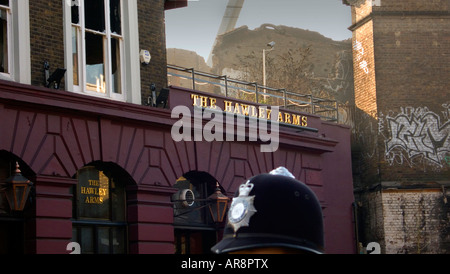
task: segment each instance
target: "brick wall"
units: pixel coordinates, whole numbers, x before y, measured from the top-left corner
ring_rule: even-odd
[[[37,86],[43,86],[44,80],[44,61],[48,61],[50,65],[50,74],[57,68],[64,68],[64,45],[63,22],[63,6],[62,1],[34,0],[29,2],[30,27],[31,59],[31,84]],[[61,89],[65,88],[63,79],[61,85]]]
[[[354,148],[357,148],[359,156],[355,160],[361,175],[358,181],[364,184],[371,184],[379,180],[377,167],[379,160],[379,155],[377,127],[377,105],[376,86],[373,25],[372,20],[353,28],[353,36],[352,40],[353,50],[353,64],[356,114],[354,120],[355,124],[354,131]],[[360,14],[355,18],[360,18],[361,14],[365,14],[371,10],[371,5],[361,6],[361,11],[357,8],[353,7],[353,15]]]
[[[355,188],[357,193],[356,200],[360,203],[362,212],[361,235],[364,244],[373,241],[381,243],[382,253],[448,253],[450,249],[449,207],[439,186],[449,187],[450,181],[450,79],[450,14],[450,0],[427,1],[415,0],[381,0],[381,5],[372,7],[369,3],[356,7],[352,7],[354,55],[355,93],[355,103],[359,111],[358,120],[355,124],[353,148],[358,148],[358,162],[353,165],[361,170]],[[361,67],[361,60],[368,62],[366,72]],[[358,47],[364,47],[364,55]],[[439,187],[430,190],[430,185]],[[396,187],[388,187],[393,183]],[[356,40],[362,44],[355,44]]]
[[[439,189],[434,190],[411,191],[405,190],[387,190],[383,191],[382,199],[384,220],[385,242],[385,252],[389,254],[408,253],[412,253],[417,254],[421,253],[436,254],[448,252],[448,231],[449,227],[448,220],[448,205],[444,203],[444,197],[443,192]]]
[[[358,201],[358,205],[359,241],[364,248],[370,242],[375,242],[380,243],[382,254],[416,254],[420,253],[427,254],[441,254],[450,252],[450,225],[449,221],[450,217],[450,203],[449,196],[450,192],[447,188],[442,189],[438,188],[416,189],[380,189],[355,196]]]
[[[39,86],[43,86],[44,78],[43,64],[46,59],[50,62],[50,74],[57,68],[64,68],[64,43],[63,20],[63,6],[62,1],[34,0],[30,2],[30,30],[31,52],[31,69],[32,85]],[[150,84],[155,83],[158,91],[162,88],[167,86],[166,53],[165,35],[164,4],[164,0],[138,0],[139,34],[140,48],[149,50],[152,57],[150,64],[147,66],[141,65],[141,91],[143,99],[146,101],[150,91]],[[65,90],[64,81],[61,84],[61,90]]]
[[[406,0],[402,1],[382,0],[380,6],[372,6],[367,2],[359,7],[352,7],[354,22],[353,29],[355,98],[356,107],[364,114],[357,116],[361,119],[356,124],[355,132],[363,136],[361,145],[364,149],[364,165],[373,170],[370,182],[378,180],[430,180],[434,181],[447,180],[450,173],[450,104],[450,65],[450,13],[449,1],[432,1]]]
[[[167,86],[167,71],[166,67],[167,63],[165,37],[165,25],[164,0],[138,0],[139,34],[140,48],[143,49],[149,50],[152,57],[150,64],[146,66],[141,65],[141,78],[142,100],[146,102],[148,97],[151,93],[150,88],[151,83],[155,83],[158,91],[162,88]]]
[[[450,153],[450,98],[450,65],[450,17],[448,1],[402,1],[409,3],[401,5],[395,1],[384,0],[381,7],[374,7],[374,11],[379,11],[381,15],[374,15],[374,33],[377,99],[379,130],[379,145],[382,156],[381,171],[383,175],[383,180],[448,180],[450,167],[446,158]],[[392,13],[383,14],[386,10]],[[395,14],[400,10],[402,14]]]

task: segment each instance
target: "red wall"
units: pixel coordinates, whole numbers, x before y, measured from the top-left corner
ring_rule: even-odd
[[[308,116],[309,125],[317,128],[319,132],[298,132],[292,128],[280,128],[280,147],[275,153],[262,153],[257,142],[173,142],[170,133],[171,127],[177,119],[171,119],[171,110],[122,103],[82,95],[1,81],[0,86],[0,110],[1,120],[0,149],[8,151],[20,158],[36,173],[36,188],[35,211],[28,223],[31,233],[27,236],[29,253],[67,253],[66,246],[70,241],[72,234],[71,214],[72,208],[70,189],[76,182],[73,177],[78,169],[94,161],[113,162],[126,171],[134,181],[127,188],[130,253],[174,253],[173,212],[170,197],[176,190],[172,186],[181,175],[192,170],[205,171],[215,177],[230,197],[245,179],[259,173],[267,172],[279,166],[285,166],[299,179],[307,184],[316,192],[324,208],[326,241],[326,253],[353,253],[355,249],[351,208],[353,197],[350,152],[350,128],[322,121],[316,116]],[[170,89],[171,107],[176,103],[175,99],[190,95],[191,91],[173,87]],[[188,100],[185,105],[193,105]]]

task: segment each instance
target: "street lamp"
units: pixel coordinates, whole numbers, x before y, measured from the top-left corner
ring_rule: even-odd
[[[265,88],[266,84],[266,52],[269,52],[273,50],[274,48],[275,43],[276,42],[272,41],[267,44],[268,47],[269,45],[270,49],[263,49],[263,85]]]
[[[16,169],[13,175],[8,178],[5,182],[5,192],[8,203],[12,211],[23,211],[31,189],[33,183],[22,175],[19,166],[18,162],[16,162]]]

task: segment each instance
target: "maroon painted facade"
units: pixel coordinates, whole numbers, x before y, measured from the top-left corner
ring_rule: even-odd
[[[171,137],[171,127],[177,119],[171,118],[171,108],[180,104],[192,106],[189,95],[202,93],[175,87],[170,88],[169,109],[156,108],[119,102],[61,91],[4,81],[0,81],[0,129],[0,149],[12,153],[24,162],[34,174],[35,196],[26,213],[25,253],[67,253],[66,248],[72,237],[72,196],[70,189],[78,183],[74,176],[80,168],[97,161],[111,163],[132,178],[126,186],[127,198],[128,253],[174,253],[173,204],[170,197],[176,192],[174,185],[177,179],[190,171],[204,171],[214,177],[230,197],[245,179],[284,165],[300,180],[309,185],[318,196],[323,208],[325,229],[325,249],[327,253],[355,253],[354,227],[352,216],[353,193],[350,148],[350,131],[348,127],[323,121],[318,117],[307,114],[309,126],[316,128],[318,132],[299,131],[289,127],[280,126],[280,147],[275,153],[262,153],[258,142],[175,142]],[[185,102],[179,98],[189,98]]]

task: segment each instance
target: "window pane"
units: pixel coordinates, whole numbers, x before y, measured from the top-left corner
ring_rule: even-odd
[[[0,0],[0,5],[9,6],[9,0]]]
[[[79,3],[76,1],[72,1],[71,13],[72,23],[75,24],[79,24],[79,7],[77,3]]]
[[[94,231],[93,227],[81,227],[80,230],[81,235],[79,245],[80,243],[81,249],[81,253],[86,254],[90,254],[94,253],[94,234],[93,236]]]
[[[88,167],[81,169],[78,173],[77,195],[78,213],[77,218],[87,218],[110,219],[110,211],[109,188],[109,179],[100,171],[92,167]]]
[[[104,0],[87,0],[89,1],[84,1],[85,9],[85,26],[88,30],[89,29],[101,32],[105,32],[105,13]]]
[[[120,40],[113,38],[111,40],[111,61],[112,69],[112,89],[113,93],[121,94],[122,93],[121,86],[121,69],[120,48]]]
[[[86,75],[87,89],[92,91],[96,91],[102,93],[106,93],[105,72],[104,51],[103,36],[90,33],[86,32],[85,38],[86,48]]]
[[[113,254],[124,254],[126,253],[126,249],[125,244],[126,246],[126,240],[125,231],[126,231],[124,227],[113,227],[112,229],[111,227],[112,235],[112,240],[113,250]]]
[[[121,13],[120,0],[110,0],[110,19],[111,31],[112,33],[121,34]]]
[[[78,31],[77,27],[72,27],[72,46],[73,66],[73,84],[75,85],[79,85],[79,68],[78,57],[79,59],[78,52]]]
[[[0,60],[0,72],[7,73],[9,73],[8,62],[8,37],[7,32],[8,34],[7,27],[8,26],[7,19],[7,11],[2,9],[0,9]]]
[[[109,232],[110,228],[108,227],[99,227],[98,230],[97,246],[99,255],[100,254],[109,254],[110,252],[110,234]]]

